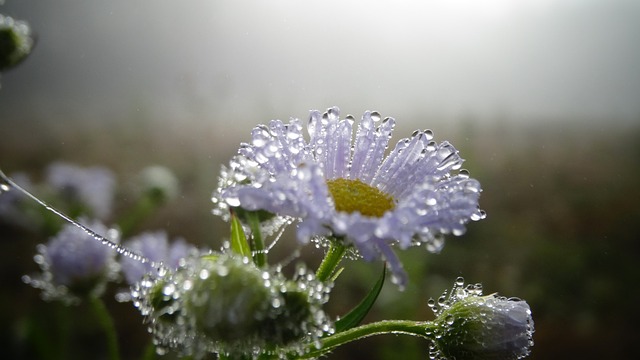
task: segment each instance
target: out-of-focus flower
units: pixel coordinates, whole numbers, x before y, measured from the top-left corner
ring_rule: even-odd
[[[395,123],[393,118],[381,119],[377,112],[366,112],[354,131],[355,120],[352,115],[340,120],[338,108],[333,107],[323,114],[312,110],[307,128],[311,140],[305,141],[300,121],[294,118],[287,124],[277,119],[253,129],[251,144],[241,144],[239,153],[224,170],[219,189],[214,194],[213,201],[220,210],[226,207],[240,207],[247,210],[264,210],[282,216],[300,219],[297,235],[301,243],[322,235],[341,238],[354,245],[365,259],[384,258],[394,274],[393,280],[401,285],[406,282],[404,270],[391,247],[395,242],[402,248],[424,244],[431,252],[438,252],[444,244],[442,234],[462,235],[468,220],[480,220],[485,215],[478,207],[480,184],[464,170],[458,171],[463,161],[454,147],[447,142],[435,143],[431,130],[415,131],[410,138],[401,139],[389,155],[384,157]]]
[[[178,239],[169,244],[168,238],[166,233],[161,230],[156,232],[147,232],[132,238],[123,244],[125,247],[135,253],[143,256],[155,263],[162,262],[164,266],[170,269],[178,269],[180,260],[191,255],[197,255],[198,251],[195,247],[188,244],[182,239]],[[143,263],[130,257],[122,256],[120,260],[121,269],[127,282],[131,285],[141,280],[145,274],[150,273],[154,276],[157,276],[157,269],[153,268],[150,262]]]
[[[42,244],[37,246],[37,253],[33,260],[41,267],[42,273],[34,276],[23,276],[23,281],[42,290],[42,297],[46,300],[59,300],[69,303],[75,303],[87,296],[101,296],[107,282],[116,279],[118,274],[118,265],[115,259],[115,252],[109,247],[98,241],[81,229],[69,223],[63,227],[58,234],[51,238],[46,245]],[[103,224],[95,221],[88,223],[89,227],[99,233],[108,234],[111,239],[117,239],[117,231],[107,229]]]
[[[173,173],[168,168],[161,166],[150,166],[144,169],[143,169],[140,175],[140,182],[143,192],[147,194],[152,198],[161,203],[174,198],[179,194],[179,184],[178,180]]]
[[[248,259],[225,254],[214,254],[191,259],[177,270],[158,277],[147,277],[136,285],[132,291],[134,303],[146,317],[161,353],[170,348],[174,348],[185,354],[199,358],[208,353],[217,353],[233,358],[253,358],[262,355],[302,352],[309,342],[317,341],[324,334],[332,331],[332,326],[321,307],[328,299],[330,285],[320,283],[302,267],[298,269],[295,279],[287,280],[280,271],[273,269],[259,269]]]
[[[4,71],[17,65],[23,61],[30,53],[34,45],[34,39],[29,26],[25,21],[17,21],[10,17],[0,14],[0,72]]]
[[[500,297],[495,294],[482,296],[482,289],[479,284],[463,287],[463,280],[459,277],[448,299],[444,293],[436,306],[434,300],[430,300],[430,305],[437,316],[435,321],[436,326],[431,335],[434,340],[431,359],[454,359],[458,360],[473,359],[503,360],[520,359],[529,355],[533,342],[534,323],[529,305],[523,300]]]
[[[70,164],[60,162],[56,162],[47,167],[47,180],[50,185],[59,192],[71,202],[76,202],[86,207],[91,211],[93,216],[103,219],[111,214],[114,190],[116,183],[115,177],[111,171],[103,167],[89,167],[85,168]]]

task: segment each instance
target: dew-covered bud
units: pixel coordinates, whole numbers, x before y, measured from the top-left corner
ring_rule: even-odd
[[[30,28],[27,23],[21,21],[17,21],[10,17],[0,14],[0,72],[18,65],[28,56],[32,49],[34,44],[33,36]]]
[[[162,166],[149,166],[140,172],[140,182],[143,192],[153,200],[158,203],[163,203],[176,197],[179,192],[179,184],[178,180],[171,170]]]
[[[438,307],[433,300],[430,304],[437,316],[433,331],[434,345],[432,359],[454,359],[458,360],[471,359],[492,359],[499,360],[520,359],[529,355],[533,340],[534,325],[529,305],[523,300],[500,297],[495,294],[482,296],[480,285],[470,285],[463,289],[461,279],[459,279],[448,298],[444,295],[440,298]]]
[[[144,278],[131,292],[135,303],[151,324],[150,328],[160,349],[175,348],[186,355],[201,356],[207,353],[218,353],[226,356],[250,358],[260,353],[282,354],[302,351],[304,343],[315,341],[326,332],[333,330],[321,307],[328,299],[329,287],[315,280],[313,274],[309,274],[303,269],[298,270],[295,280],[287,280],[281,272],[271,269],[259,269],[248,259],[226,254],[217,254],[188,260],[184,266],[157,279]]]

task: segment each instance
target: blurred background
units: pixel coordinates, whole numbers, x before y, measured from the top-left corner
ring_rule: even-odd
[[[343,115],[375,110],[398,121],[394,142],[418,129],[432,128],[438,141],[451,140],[467,161],[464,166],[483,184],[482,206],[488,219],[470,224],[464,237],[450,237],[439,256],[417,248],[401,254],[412,280],[404,293],[388,282],[368,321],[393,318],[432,319],[426,301],[450,287],[457,276],[484,284],[485,292],[525,298],[532,307],[536,328],[532,359],[574,359],[630,358],[638,354],[639,295],[638,238],[640,153],[640,2],[629,0],[521,0],[449,0],[373,2],[366,5],[353,1],[154,1],[6,0],[0,13],[27,21],[37,36],[37,45],[23,64],[0,75],[0,165],[7,174],[25,172],[35,183],[43,181],[45,168],[55,161],[110,168],[118,178],[115,213],[124,213],[131,201],[126,192],[139,172],[148,165],[163,165],[174,171],[181,184],[181,194],[135,226],[135,232],[161,228],[196,245],[217,248],[228,233],[225,223],[211,215],[210,196],[221,164],[227,163],[241,141],[248,141],[251,128],[270,119],[307,118],[309,110],[339,105]],[[0,218],[1,322],[0,346],[8,358],[56,358],[52,346],[60,304],[42,302],[37,291],[21,282],[20,277],[38,270],[32,259],[37,244],[47,241],[38,230]],[[342,347],[329,358],[426,359],[428,342],[397,336],[380,336]],[[341,314],[357,303],[379,275],[380,263],[357,263],[338,283],[328,309],[333,315]],[[120,333],[123,358],[140,359],[149,339],[139,314],[131,305],[108,301]],[[86,320],[70,325],[70,358],[100,358],[100,333]],[[284,254],[294,244],[289,231],[276,247]],[[313,264],[322,254],[307,249],[303,255]],[[85,311],[82,305],[69,310],[73,315]]]

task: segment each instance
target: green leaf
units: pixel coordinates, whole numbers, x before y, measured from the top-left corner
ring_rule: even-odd
[[[251,258],[252,255],[250,247],[243,229],[241,224],[238,218],[234,212],[231,212],[231,249],[236,253],[242,256]]]
[[[369,312],[376,300],[383,286],[386,272],[386,267],[384,267],[381,275],[373,287],[361,302],[347,314],[335,322],[335,333],[339,333],[357,326]]]

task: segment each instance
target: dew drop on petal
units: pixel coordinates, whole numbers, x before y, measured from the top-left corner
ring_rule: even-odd
[[[237,207],[240,206],[240,201],[238,197],[226,197],[225,200],[229,206],[233,207]]]
[[[427,140],[429,140],[429,141],[433,139],[434,135],[433,131],[429,129],[425,129],[423,132],[425,135]]]

